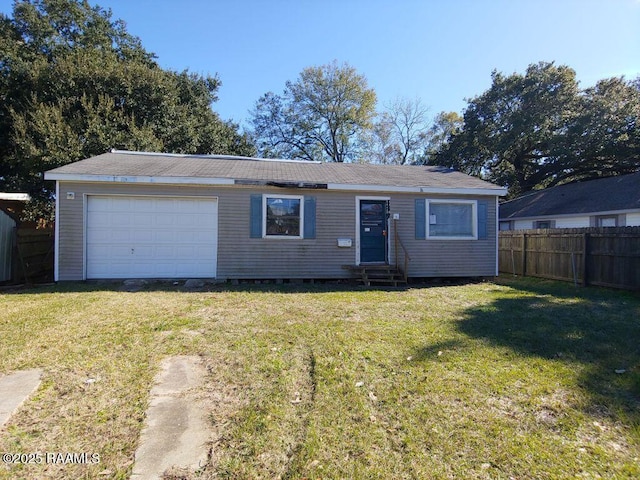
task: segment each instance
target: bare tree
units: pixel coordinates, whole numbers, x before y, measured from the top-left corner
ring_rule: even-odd
[[[379,163],[404,164],[420,163],[428,140],[428,113],[429,109],[417,98],[413,100],[409,99],[399,98],[386,107],[385,111],[380,115],[380,119],[374,127],[371,152],[372,157]]]

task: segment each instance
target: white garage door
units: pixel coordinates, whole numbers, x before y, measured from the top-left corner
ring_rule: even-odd
[[[217,198],[166,197],[89,196],[87,207],[86,242],[86,278],[212,278],[216,276],[217,254]]]

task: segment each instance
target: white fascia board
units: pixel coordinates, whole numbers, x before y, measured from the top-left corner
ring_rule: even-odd
[[[501,189],[465,188],[447,188],[425,187],[410,187],[392,186],[370,185],[348,184],[330,184],[327,185],[327,189],[332,190],[355,191],[362,191],[416,193],[434,194],[457,195],[478,195],[503,196],[507,194],[507,189]]]
[[[141,184],[181,184],[204,185],[234,185],[234,179],[222,178],[192,177],[173,177],[151,176],[122,176],[100,175],[53,173],[47,172],[45,175],[45,180],[67,181],[74,182],[120,183]]]
[[[475,195],[504,196],[507,194],[507,189],[503,188],[494,189],[476,188],[441,188],[421,187],[420,191],[423,193],[434,194],[446,194],[450,195],[454,194]]]

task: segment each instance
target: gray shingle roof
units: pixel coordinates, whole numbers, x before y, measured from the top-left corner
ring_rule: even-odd
[[[640,171],[632,174],[573,183],[536,191],[501,204],[499,216],[501,220],[559,215],[580,214],[603,212],[610,212],[623,210],[640,209]]]
[[[167,179],[178,177],[221,179],[229,179],[238,182],[293,182],[321,184],[363,185],[385,187],[422,187],[452,189],[476,189],[495,190],[497,195],[503,193],[503,188],[473,177],[443,167],[429,166],[408,166],[281,161],[223,156],[178,155],[170,154],[113,151],[60,167],[47,172],[47,177],[54,176],[58,178],[69,175],[122,177],[127,176],[161,177]]]

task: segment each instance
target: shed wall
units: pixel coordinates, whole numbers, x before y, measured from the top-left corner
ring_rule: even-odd
[[[0,282],[11,280],[12,274],[13,237],[14,233],[14,229],[16,225],[14,220],[8,215],[2,211],[0,211]]]
[[[398,232],[411,257],[408,276],[417,277],[463,276],[493,276],[496,268],[496,222],[495,197],[469,197],[432,195],[428,198],[470,198],[486,201],[488,206],[488,238],[484,240],[428,240],[415,238],[415,198],[427,198],[426,195],[372,192],[350,192],[304,189],[284,189],[271,187],[177,186],[166,185],[59,182],[59,236],[58,240],[59,280],[80,280],[84,278],[84,222],[86,195],[96,194],[133,195],[201,196],[218,197],[218,254],[217,273],[219,279],[280,278],[348,278],[351,274],[342,266],[356,264],[356,196],[389,197],[391,213],[399,213]],[[316,239],[296,239],[250,238],[250,197],[257,193],[276,193],[286,195],[308,195],[316,198]],[[353,240],[351,249],[338,247],[337,238],[349,238]],[[393,219],[390,234],[390,261],[394,262]],[[67,192],[74,192],[75,199],[67,199]]]

